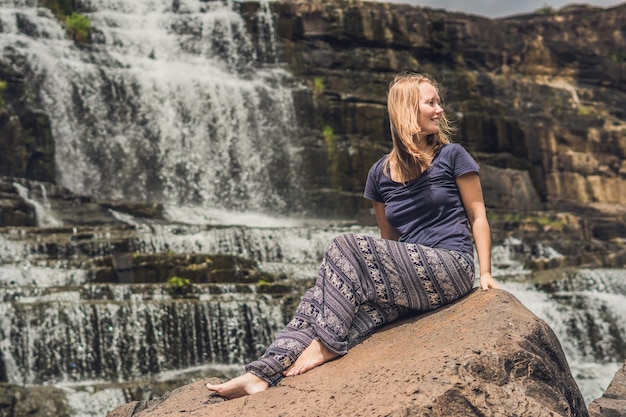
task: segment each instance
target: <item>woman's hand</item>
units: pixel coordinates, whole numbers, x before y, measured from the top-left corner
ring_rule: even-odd
[[[480,278],[480,286],[483,290],[496,289],[500,289],[499,285],[497,283],[490,273],[481,273]]]

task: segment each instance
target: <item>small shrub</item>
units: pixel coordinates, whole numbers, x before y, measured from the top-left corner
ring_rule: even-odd
[[[544,229],[559,230],[559,231],[563,229],[564,227],[564,223],[562,220],[550,218],[545,216],[540,216],[535,219],[539,225],[541,225]]]
[[[177,276],[173,276],[168,279],[168,284],[173,288],[181,288],[190,285],[191,281],[189,278],[179,277]]]
[[[3,80],[0,80],[0,105],[1,107],[4,103],[4,95],[6,90],[7,84],[7,82]]]
[[[187,296],[191,293],[192,288],[190,284],[191,284],[191,280],[188,278],[173,276],[168,279],[167,281],[169,285],[169,291],[172,296],[176,298],[183,298]]]
[[[91,20],[87,17],[81,14],[77,13],[73,13],[70,15],[65,17],[65,21],[66,25],[71,37],[77,42],[82,43],[86,43],[89,39],[89,35],[91,27]]]
[[[314,80],[313,87],[315,95],[323,93],[325,89],[325,86],[324,81],[322,77],[315,77]]]
[[[550,15],[555,13],[555,10],[551,7],[547,5],[545,5],[545,6],[541,8],[536,10],[535,13],[539,15]]]
[[[596,112],[594,110],[592,107],[580,105],[577,110],[578,110],[578,114],[582,116],[587,116],[592,114]]]
[[[621,63],[626,62],[626,52],[622,51],[618,51],[611,53],[611,55],[610,55],[613,62],[617,63]]]
[[[333,157],[336,151],[336,141],[335,141],[333,128],[329,125],[325,125],[323,129],[323,132],[324,140],[327,146],[329,158]]]

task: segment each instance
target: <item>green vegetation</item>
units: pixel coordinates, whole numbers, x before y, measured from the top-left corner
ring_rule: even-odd
[[[503,221],[504,222],[518,222],[522,220],[522,215],[518,212],[501,212],[487,211],[487,217],[489,222],[492,223]]]
[[[621,63],[626,62],[626,52],[622,51],[612,52],[611,57],[612,61],[616,63]]]
[[[321,77],[315,77],[313,83],[313,89],[315,94],[318,95],[324,92],[325,88],[325,84],[323,78]]]
[[[70,16],[66,16],[65,21],[68,30],[70,35],[74,41],[81,43],[86,43],[89,39],[89,35],[91,27],[91,20],[87,17],[81,14],[76,13],[72,13]]]
[[[3,80],[0,80],[0,105],[1,107],[4,103],[4,95],[6,90],[7,84],[7,82]]]
[[[323,129],[323,134],[325,143],[327,148],[328,166],[328,173],[330,178],[331,184],[333,188],[340,188],[339,171],[339,159],[337,149],[337,143],[336,138],[334,134],[333,128],[329,125],[325,125]]]
[[[183,298],[191,293],[192,288],[190,284],[191,284],[191,280],[188,278],[176,276],[168,278],[167,282],[169,286],[168,290],[173,297],[178,298]]]
[[[336,152],[336,143],[333,128],[329,125],[324,125],[323,132],[324,140],[327,146],[329,160],[333,158]]]
[[[557,216],[552,216],[540,215],[537,213],[532,214],[519,212],[500,212],[488,211],[487,214],[488,221],[495,224],[500,222],[509,223],[518,223],[530,225],[534,224],[539,226],[545,230],[552,230],[561,231],[565,226],[565,222]]]
[[[85,43],[89,41],[89,36],[92,22],[89,18],[81,14],[76,11],[76,0],[43,0],[43,5],[52,11],[58,20],[64,23],[71,38],[76,42],[81,43]]]
[[[261,280],[258,280],[257,285],[260,287],[266,287],[271,285],[271,283],[263,279],[259,279]]]
[[[546,4],[541,8],[536,10],[535,13],[535,14],[542,15],[549,15],[554,13],[555,11],[552,7]]]
[[[578,110],[578,114],[582,116],[587,116],[595,113],[595,111],[593,107],[586,106],[580,105],[577,110]]]
[[[175,276],[168,278],[168,283],[172,288],[176,289],[180,289],[190,285],[191,281],[189,278]]]
[[[551,218],[543,216],[539,216],[534,219],[536,222],[545,228],[549,228],[553,230],[562,230],[564,226],[564,222],[562,220],[558,219]]]

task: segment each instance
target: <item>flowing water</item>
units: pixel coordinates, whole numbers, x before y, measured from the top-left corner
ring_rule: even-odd
[[[82,2],[93,22],[92,45],[77,47],[54,17],[36,1],[0,0],[0,48],[1,58],[29,76],[28,81],[38,86],[40,106],[50,116],[56,145],[57,182],[77,194],[128,201],[164,203],[169,224],[147,224],[126,214],[113,214],[135,230],[129,246],[134,253],[221,253],[255,259],[263,270],[298,278],[313,278],[326,246],[336,234],[347,232],[377,234],[372,228],[287,218],[284,213],[297,211],[301,197],[297,180],[299,145],[291,93],[300,87],[281,63],[267,2],[258,10],[258,33],[250,33],[239,12],[240,3],[224,1],[104,0]],[[225,376],[239,373],[243,364],[261,353],[285,321],[280,305],[255,284],[216,284],[196,286],[193,298],[183,301],[158,284],[95,283],[87,260],[113,254],[116,250],[115,229],[94,229],[89,240],[81,240],[80,230],[64,227],[47,202],[45,185],[34,189],[15,183],[16,192],[35,207],[42,232],[16,228],[0,235],[0,379],[16,384],[57,386],[65,389],[75,417],[100,417],[129,399],[127,384],[176,380],[189,374]],[[622,319],[626,303],[625,270],[561,270],[536,275],[525,269],[521,260],[531,256],[558,257],[552,249],[510,239],[494,248],[494,271],[505,287],[552,327],[562,344],[575,377],[587,401],[599,397],[626,356],[626,328]]]
[[[164,381],[196,370],[205,376],[231,376],[240,372],[243,364],[260,354],[285,321],[280,308],[268,295],[258,293],[256,284],[221,284],[196,286],[196,298],[184,301],[175,298],[160,284],[100,284],[89,282],[89,273],[74,265],[53,257],[18,233],[0,239],[0,287],[2,296],[0,322],[0,348],[5,379],[15,384],[36,385],[42,384],[63,387],[78,416],[103,416],[108,409],[128,401],[123,384],[135,381]],[[562,345],[574,376],[588,402],[600,396],[625,358],[626,328],[622,318],[626,312],[626,271],[616,269],[566,269],[534,274],[522,267],[519,249],[524,243],[510,240],[494,247],[494,272],[503,285],[554,330]],[[301,278],[313,278],[323,252],[332,237],[345,232],[376,234],[376,229],[351,226],[296,225],[292,220],[282,227],[276,218],[269,227],[242,224],[229,226],[199,225],[142,225],[133,248],[139,253],[222,253],[242,256],[258,260],[262,269]],[[91,409],[81,409],[88,396]],[[102,248],[94,248],[95,253],[102,253]]]
[[[38,84],[41,106],[51,118],[56,147],[57,183],[76,193],[106,199],[210,206],[225,209],[261,211],[270,206],[275,214],[294,208],[299,188],[293,171],[298,161],[297,135],[293,125],[293,78],[277,62],[276,44],[265,42],[273,36],[268,3],[263,3],[258,15],[258,33],[249,34],[243,19],[237,11],[238,3],[215,1],[102,0],[81,2],[92,22],[92,43],[82,46],[75,44],[49,10],[32,1],[0,0],[0,49],[4,60],[32,77],[27,81]]]

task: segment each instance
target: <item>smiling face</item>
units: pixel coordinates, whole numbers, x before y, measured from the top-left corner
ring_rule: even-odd
[[[431,154],[434,147],[436,152],[443,144],[450,143],[450,136],[454,129],[446,118],[442,105],[443,99],[437,82],[428,75],[407,72],[398,74],[391,83],[387,96],[387,105],[391,134],[393,145],[392,154],[398,164],[406,163],[422,158],[424,152]],[[405,178],[411,178],[411,166],[405,172]]]
[[[440,98],[436,88],[431,84],[427,82],[423,82],[418,85],[419,93],[418,113],[419,117],[418,123],[421,129],[418,136],[423,137],[437,133],[440,131],[440,121],[444,111],[440,104]]]

